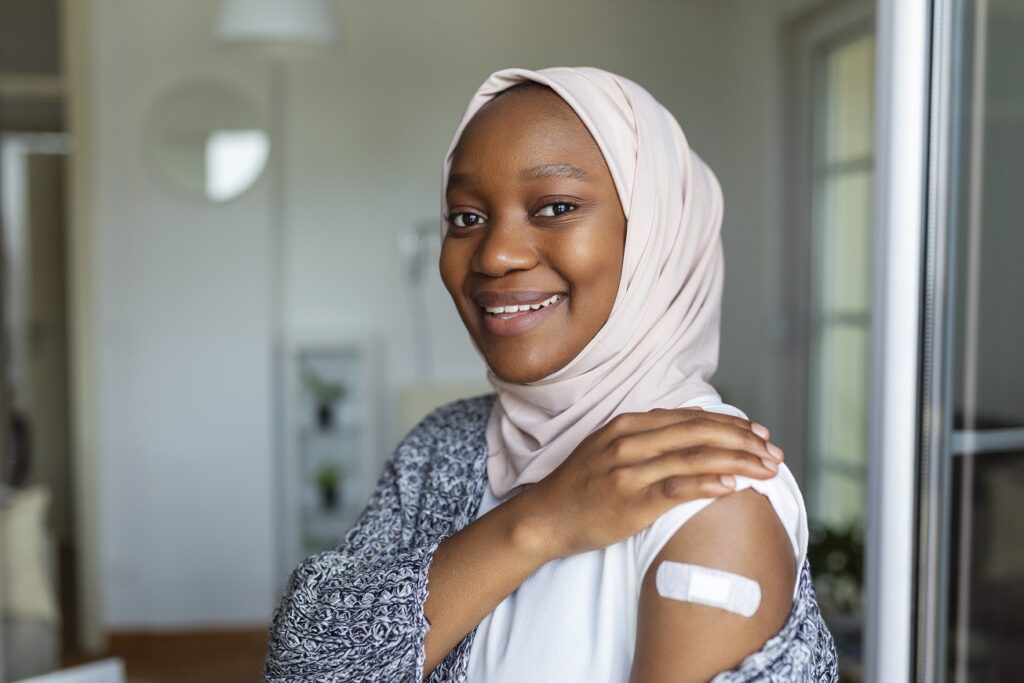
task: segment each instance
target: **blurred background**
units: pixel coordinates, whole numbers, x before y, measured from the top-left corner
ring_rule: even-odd
[[[1018,674],[1012,644],[1024,642],[1024,336],[1021,207],[1024,143],[1024,0],[580,0],[495,2],[475,0],[0,0],[0,209],[3,323],[0,523],[0,681],[18,681],[64,669],[65,681],[258,681],[270,617],[291,570],[304,556],[334,545],[365,505],[386,457],[409,429],[437,404],[488,391],[483,367],[437,275],[442,157],[469,98],[489,73],[500,68],[594,65],[640,82],[677,116],[692,146],[716,171],[724,191],[725,282],[720,363],[713,381],[725,400],[771,428],[805,494],[813,531],[810,555],[822,608],[836,638],[844,680],[1008,681]]]

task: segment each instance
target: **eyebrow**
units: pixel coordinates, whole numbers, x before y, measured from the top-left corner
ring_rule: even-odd
[[[520,179],[525,180],[540,179],[554,177],[566,177],[584,181],[589,179],[588,173],[568,163],[549,163],[539,165],[521,172]]]
[[[558,177],[565,177],[583,181],[589,181],[590,177],[585,171],[569,163],[559,162],[538,165],[520,172],[519,178],[524,181]],[[467,173],[451,172],[447,181],[449,187],[463,186],[472,183],[476,178],[475,174]]]

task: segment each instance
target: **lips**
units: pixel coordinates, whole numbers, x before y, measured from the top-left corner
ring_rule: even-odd
[[[557,294],[560,295],[564,292],[552,291],[513,291],[501,292],[486,290],[472,294],[471,298],[479,307],[497,307],[539,304]]]
[[[476,293],[472,297],[478,308],[484,329],[490,333],[499,336],[507,336],[521,333],[533,328],[560,308],[568,296],[561,292],[544,292],[528,291],[496,292],[486,291]]]

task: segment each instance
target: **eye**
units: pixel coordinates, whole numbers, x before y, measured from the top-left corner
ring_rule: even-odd
[[[547,217],[554,217],[568,213],[576,209],[576,205],[568,202],[554,202],[544,206],[535,215]]]
[[[462,228],[477,226],[483,222],[483,218],[477,214],[469,212],[453,212],[448,215],[447,219],[450,226]]]

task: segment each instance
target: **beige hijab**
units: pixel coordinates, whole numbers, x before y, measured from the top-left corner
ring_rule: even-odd
[[[472,97],[450,145],[443,166],[442,205],[447,214],[445,192],[453,154],[461,133],[473,115],[497,93],[525,79],[548,85],[571,106],[592,134],[607,161],[628,223],[621,280],[609,319],[583,350],[563,368],[542,379],[524,384],[504,382],[489,369],[486,376],[498,395],[487,427],[488,477],[494,494],[500,499],[520,485],[537,482],[554,470],[583,439],[619,413],[678,407],[701,394],[721,398],[708,381],[718,364],[721,296],[724,268],[721,244],[722,194],[715,174],[689,146],[683,131],[671,113],[638,84],[624,77],[593,67],[556,67],[535,71],[518,68],[501,69],[489,76]]]

